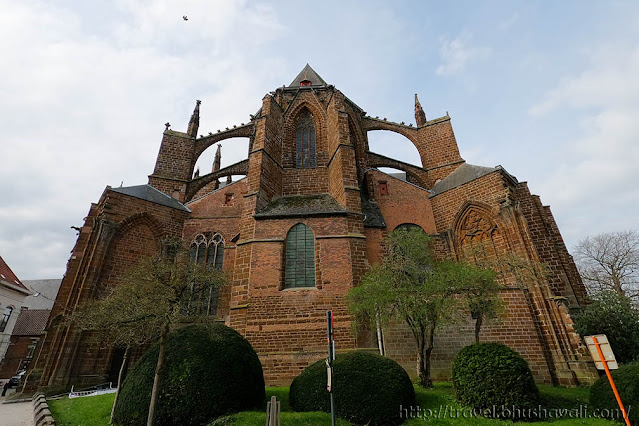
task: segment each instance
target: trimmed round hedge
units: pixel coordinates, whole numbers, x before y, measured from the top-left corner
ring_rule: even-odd
[[[399,416],[401,406],[408,408],[416,405],[414,388],[408,375],[398,363],[388,358],[368,352],[356,351],[337,355],[334,365],[334,397],[337,416],[355,424],[378,425],[396,425],[404,422]],[[296,411],[319,411],[330,412],[330,396],[326,389],[327,383],[327,374],[325,360],[323,359],[306,368],[291,384],[289,394],[290,405]]]
[[[190,325],[169,335],[165,354],[164,375],[160,383],[159,398],[156,408],[156,424],[167,425],[203,425],[219,416],[252,408],[262,408],[265,396],[265,386],[261,364],[250,343],[234,330],[219,323]],[[122,385],[114,415],[114,423],[120,425],[146,425],[159,347],[156,343],[141,357],[130,371]]]
[[[629,417],[631,424],[639,424],[639,397],[639,362],[635,362],[618,367],[620,369],[610,371],[626,411],[630,406]],[[612,410],[619,410],[619,408],[606,375],[604,375],[597,380],[590,388],[589,401],[593,408]],[[613,411],[614,414],[619,413],[619,411]],[[618,419],[622,419],[620,413]]]
[[[514,407],[520,409],[527,409],[536,407],[539,403],[539,392],[527,363],[518,353],[507,346],[497,343],[481,343],[471,345],[462,349],[453,360],[452,367],[452,378],[457,397],[459,401],[475,409],[480,410],[490,409],[494,406]]]

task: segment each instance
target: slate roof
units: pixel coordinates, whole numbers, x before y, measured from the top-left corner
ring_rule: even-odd
[[[435,184],[432,189],[433,195],[437,195],[444,192],[457,187],[491,173],[501,169],[501,167],[485,167],[464,163],[451,173],[445,178]]]
[[[293,81],[287,87],[291,88],[292,87],[299,87],[301,82],[304,80],[308,80],[311,82],[311,86],[327,86],[327,83],[312,69],[308,63],[306,65]]]
[[[17,277],[1,256],[0,257],[0,282],[7,284],[13,287],[16,287],[24,292],[29,292],[27,288],[23,284]]]
[[[178,201],[153,187],[151,185],[145,184],[146,185],[141,185],[125,187],[110,188],[112,191],[155,203],[161,205],[183,211],[190,212],[188,208]]]
[[[62,281],[61,279],[41,279],[39,280],[24,280],[23,284],[31,291],[32,295],[26,297],[23,304],[30,309],[52,309]]]
[[[21,311],[17,319],[13,330],[12,335],[17,336],[35,336],[40,334],[46,326],[51,310],[47,309],[46,310],[36,309],[26,309]]]
[[[259,212],[254,215],[255,219],[281,217],[299,217],[310,216],[333,215],[344,215],[348,213],[346,209],[339,204],[333,197],[328,194],[315,194],[313,195],[287,196],[281,197],[268,204]]]
[[[362,191],[361,194],[361,200],[362,212],[364,215],[363,221],[365,227],[380,228],[385,228],[387,225],[384,218],[382,213],[377,203],[370,200],[369,196]]]

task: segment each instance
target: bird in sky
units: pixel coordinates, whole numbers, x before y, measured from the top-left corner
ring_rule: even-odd
[[[185,15],[181,18],[185,21],[188,21],[188,17]]]

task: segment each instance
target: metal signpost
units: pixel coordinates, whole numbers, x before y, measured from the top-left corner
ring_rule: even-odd
[[[607,377],[623,416],[625,422],[627,426],[631,426],[630,422],[610,372],[610,369],[617,369],[618,367],[614,354],[606,336],[607,335],[594,335],[592,336],[585,336],[585,340],[591,355],[595,363],[596,368],[600,370],[605,370]]]
[[[333,389],[333,363],[335,359],[335,352],[333,330],[333,313],[330,309],[327,313],[327,321],[328,343],[328,359],[326,360],[327,370],[327,389],[329,393],[330,397],[331,413],[332,422],[332,426],[335,426],[336,422]]]

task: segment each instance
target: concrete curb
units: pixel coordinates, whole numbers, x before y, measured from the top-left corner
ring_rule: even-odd
[[[49,409],[45,396],[41,393],[36,393],[32,399],[33,407],[34,425],[39,426],[48,425],[53,426],[56,424],[54,419]]]

